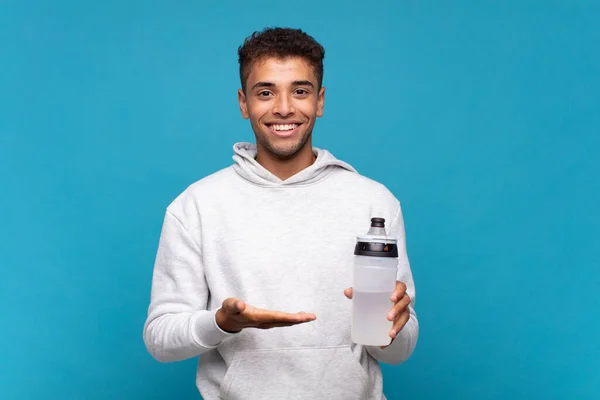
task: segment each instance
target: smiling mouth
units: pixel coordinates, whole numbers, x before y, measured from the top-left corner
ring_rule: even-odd
[[[294,134],[298,129],[302,125],[299,123],[292,123],[288,124],[265,124],[270,130],[272,132],[276,135],[280,137],[288,137]]]

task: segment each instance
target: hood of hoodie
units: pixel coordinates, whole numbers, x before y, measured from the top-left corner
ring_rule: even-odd
[[[306,185],[314,183],[322,179],[334,171],[341,168],[355,173],[357,172],[351,165],[335,158],[331,153],[326,150],[313,147],[313,152],[317,158],[314,163],[286,180],[282,180],[266,169],[256,161],[257,149],[255,144],[244,142],[240,142],[233,146],[234,153],[233,157],[234,163],[233,167],[236,173],[245,179],[259,186],[272,187],[299,185]]]

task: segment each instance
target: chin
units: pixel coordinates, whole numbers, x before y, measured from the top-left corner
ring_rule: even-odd
[[[310,134],[303,133],[300,137],[278,138],[271,138],[269,133],[262,133],[261,136],[257,135],[257,142],[270,154],[280,159],[288,159],[293,157],[304,149],[308,145],[310,145]]]
[[[301,152],[307,144],[308,140],[299,140],[301,141],[294,140],[293,142],[283,143],[275,143],[268,141],[263,142],[263,146],[267,151],[274,156],[281,159],[288,159],[293,157],[297,154]]]
[[[299,145],[291,146],[276,146],[268,145],[270,146],[265,146],[266,150],[270,153],[278,158],[283,159],[287,159],[291,158],[297,154],[302,150],[303,146]]]

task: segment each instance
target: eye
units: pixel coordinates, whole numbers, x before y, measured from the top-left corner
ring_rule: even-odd
[[[304,96],[308,94],[308,91],[304,89],[297,89],[296,92],[296,94],[301,95],[299,96]]]
[[[261,97],[267,97],[271,95],[271,93],[269,91],[266,90],[258,92],[258,96]]]

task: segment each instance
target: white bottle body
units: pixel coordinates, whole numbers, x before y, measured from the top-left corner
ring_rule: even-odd
[[[355,255],[353,277],[352,321],[351,338],[354,343],[373,346],[382,346],[390,344],[391,340],[389,332],[394,324],[387,317],[393,306],[390,298],[395,289],[396,284],[398,259],[394,257],[382,257]]]

